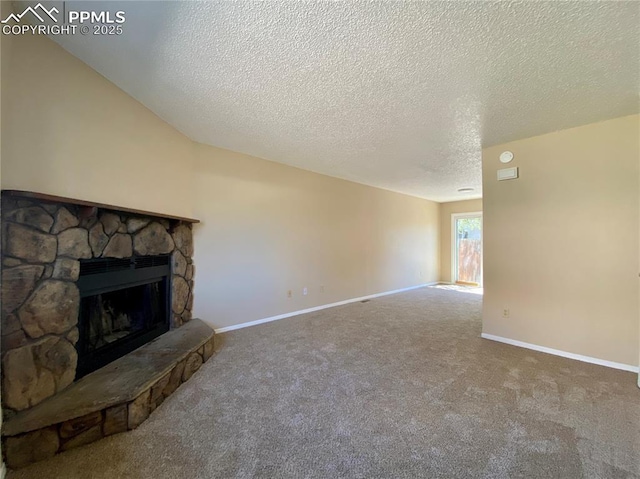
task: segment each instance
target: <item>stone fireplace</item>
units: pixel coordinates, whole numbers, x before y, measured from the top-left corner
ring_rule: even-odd
[[[192,316],[194,272],[192,226],[197,220],[164,215],[23,191],[2,191],[2,289],[1,318],[2,352],[2,405],[6,422],[3,436],[14,417],[27,417],[42,402],[53,403],[53,398],[85,376],[124,356],[168,331],[189,322]],[[200,362],[207,359],[202,349]]]

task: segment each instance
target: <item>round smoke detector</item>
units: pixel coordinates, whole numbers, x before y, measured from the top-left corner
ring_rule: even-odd
[[[501,163],[508,163],[512,161],[514,157],[514,154],[510,151],[503,151],[505,152],[501,153],[499,158]]]
[[[469,193],[474,191],[474,188],[469,187],[465,187],[463,188],[459,188],[457,191],[461,193]]]

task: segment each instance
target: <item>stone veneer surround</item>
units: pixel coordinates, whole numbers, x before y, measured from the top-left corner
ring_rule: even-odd
[[[30,408],[61,391],[73,383],[76,374],[77,354],[75,347],[79,335],[77,326],[80,297],[76,282],[79,276],[80,259],[101,258],[119,258],[163,254],[172,254],[172,299],[171,306],[172,328],[178,327],[191,319],[194,277],[192,227],[190,222],[114,210],[46,200],[2,196],[2,293],[1,316],[2,351],[2,400],[5,417]]]

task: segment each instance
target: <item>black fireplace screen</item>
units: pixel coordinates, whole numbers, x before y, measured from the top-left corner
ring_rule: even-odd
[[[86,308],[88,325],[87,349],[93,351],[154,326],[155,324],[162,323],[162,286],[161,281],[149,284],[95,295],[83,299],[83,309]]]
[[[83,261],[78,283],[81,295],[79,330],[77,379],[99,368],[148,342],[169,329],[169,298],[170,263],[168,254],[162,256],[129,258],[125,259],[104,259]]]

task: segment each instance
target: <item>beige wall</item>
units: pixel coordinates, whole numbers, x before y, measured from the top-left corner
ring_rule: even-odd
[[[479,199],[441,203],[440,208],[440,262],[441,266],[440,273],[440,280],[444,282],[453,282],[452,269],[452,239],[451,235],[452,229],[452,214],[461,213],[478,212],[482,212],[482,200]]]
[[[639,299],[638,295],[639,233],[639,119],[636,115],[575,128],[488,148],[483,151],[484,261],[484,288],[483,332],[568,352],[635,366],[639,359],[638,336]],[[510,165],[520,167],[520,179],[500,182],[496,180],[496,171],[502,166],[497,157],[504,150],[511,150],[516,157]],[[510,318],[503,318],[504,307],[510,308]]]
[[[30,190],[160,212],[199,217],[203,222],[194,228],[196,273],[195,314],[218,328],[361,296],[439,280],[439,204],[339,180],[235,153],[193,143],[104,78],[46,38],[25,36],[14,39],[9,85],[2,88],[10,106],[3,105],[2,188]],[[293,298],[287,298],[287,290],[293,290]],[[309,295],[301,295],[306,285]]]
[[[3,86],[3,141],[1,146],[3,155],[2,188],[29,190],[149,210],[190,216],[192,209],[190,194],[192,142],[85,64],[45,37],[28,35],[13,37],[11,58],[2,65],[8,70],[7,81]]]
[[[366,295],[407,287],[438,280],[439,207],[436,203],[357,184],[199,144],[194,171],[195,215],[203,221],[195,230],[197,275],[195,315],[211,319],[217,328]],[[304,287],[308,287],[308,295],[301,294]],[[288,289],[293,291],[293,297],[287,298]]]

